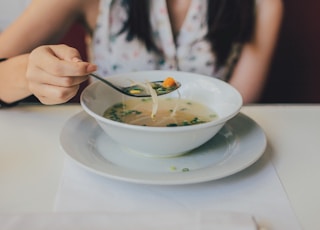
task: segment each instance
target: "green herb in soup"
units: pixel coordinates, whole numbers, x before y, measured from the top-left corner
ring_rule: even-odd
[[[131,94],[139,94],[147,90],[153,90],[156,96],[157,95],[161,95],[169,93],[178,88],[179,88],[179,86],[176,82],[174,78],[169,76],[163,81],[148,83],[136,83],[134,86],[125,88],[125,91]]]
[[[118,103],[107,109],[104,114],[104,117],[120,122],[134,125],[158,127],[170,127],[194,125],[211,121],[217,118],[217,114],[213,111],[200,103],[186,99],[174,98],[158,98],[157,103],[157,111],[155,115],[152,114],[154,103],[151,98],[135,99],[137,98],[127,100],[121,103]]]

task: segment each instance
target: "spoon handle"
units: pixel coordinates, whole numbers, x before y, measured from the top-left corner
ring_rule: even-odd
[[[90,73],[89,75],[103,82],[113,88],[117,90],[118,91],[122,92],[122,90],[118,87],[114,85],[108,81],[101,77],[93,73]]]

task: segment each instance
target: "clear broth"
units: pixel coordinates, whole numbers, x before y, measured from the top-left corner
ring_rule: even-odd
[[[218,118],[217,113],[198,102],[190,100],[178,98],[158,98],[157,105],[157,111],[154,117],[152,114],[154,103],[150,97],[146,99],[130,99],[112,106],[105,111],[104,116],[109,119],[120,122],[134,125],[158,127],[169,127],[193,125],[208,122]]]

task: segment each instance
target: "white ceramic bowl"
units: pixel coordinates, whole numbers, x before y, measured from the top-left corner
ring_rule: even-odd
[[[106,134],[120,145],[128,149],[142,154],[146,156],[157,157],[169,157],[181,155],[203,144],[212,138],[223,126],[228,120],[237,115],[242,105],[242,98],[238,91],[226,82],[210,77],[197,74],[174,71],[142,71],[115,75],[107,78],[118,85],[129,85],[129,79],[140,82],[159,80],[163,80],[168,76],[172,76],[183,85],[178,89],[182,98],[198,101],[212,109],[218,114],[218,118],[210,122],[189,126],[167,127],[151,127],[132,125],[117,122],[103,117],[103,113],[109,107],[123,100],[123,95],[115,90],[99,81],[95,82],[90,85],[82,92],[81,99],[81,104],[84,110],[97,121]],[[174,92],[161,97],[178,97],[178,93]]]

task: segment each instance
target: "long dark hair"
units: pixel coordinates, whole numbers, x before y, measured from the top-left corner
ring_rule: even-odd
[[[226,62],[234,43],[245,43],[251,39],[253,34],[255,19],[255,0],[207,0],[208,8],[207,18],[208,28],[208,33],[205,38],[211,43],[212,48],[215,52],[217,57],[217,67],[223,66]],[[129,41],[136,37],[144,43],[149,51],[161,52],[155,44],[152,38],[152,31],[150,21],[149,8],[150,4],[150,0],[122,0],[128,12],[128,19],[124,25],[123,29],[119,32],[129,31],[127,38]]]

